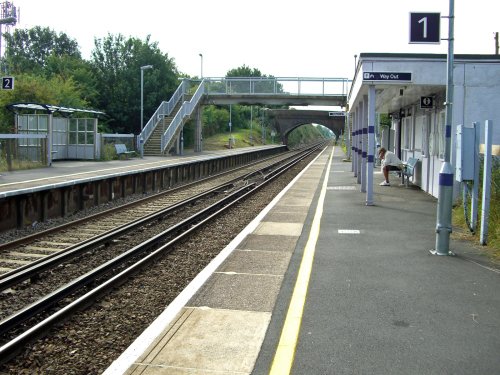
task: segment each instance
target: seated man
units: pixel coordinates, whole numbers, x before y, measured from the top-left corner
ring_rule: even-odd
[[[380,148],[378,153],[379,157],[382,161],[382,172],[384,176],[385,180],[379,185],[383,186],[390,186],[389,179],[389,171],[394,170],[399,171],[403,168],[403,163],[393,152],[389,151],[388,152],[384,147]]]

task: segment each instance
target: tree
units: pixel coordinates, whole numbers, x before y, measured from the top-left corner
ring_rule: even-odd
[[[229,113],[227,108],[223,108],[212,105],[204,107],[203,115],[204,132],[205,136],[210,136],[218,133],[223,132],[228,128],[229,118]]]
[[[5,62],[10,73],[31,73],[35,72],[39,73],[43,71],[47,64],[47,60],[51,55],[60,56],[69,56],[74,58],[81,59],[78,43],[73,39],[69,38],[65,33],[58,33],[46,27],[37,26],[30,29],[15,29],[12,34],[8,33],[4,35],[7,46],[5,52]]]
[[[29,102],[49,104],[56,103],[61,106],[77,108],[84,108],[87,103],[81,98],[81,94],[72,79],[63,80],[59,77],[55,76],[49,79],[39,75],[29,74],[18,74],[16,77],[15,90],[7,91],[3,89],[0,93],[0,106],[3,110],[0,113],[0,133],[11,133],[14,127],[14,114],[5,109],[5,105],[21,102]]]
[[[177,78],[179,74],[174,61],[158,49],[157,43],[150,43],[150,35],[144,41],[134,38],[126,38],[120,34],[116,36],[109,34],[105,39],[95,39],[95,48],[92,52],[92,64],[94,73],[97,78],[97,88],[100,94],[98,107],[109,115],[112,119],[111,125],[115,131],[138,133],[140,129],[140,66],[153,65],[153,69],[144,72],[144,124],[154,112],[162,101],[168,100],[180,83]]]
[[[72,80],[86,105],[92,108],[97,108],[99,101],[99,93],[97,87],[97,80],[92,71],[92,66],[89,62],[77,57],[66,55],[58,56],[52,53],[47,59],[46,65],[44,73],[47,78],[58,77],[63,81]]]
[[[274,77],[264,75],[257,69],[243,65],[239,67],[229,70],[226,74],[226,78],[250,77],[257,78],[252,84],[255,92],[262,93],[272,93],[275,89],[275,83],[265,79]],[[250,107],[234,104],[232,107],[231,120],[232,128],[250,128]],[[203,118],[205,124],[211,124],[206,128],[206,132],[210,134],[218,128],[219,131],[228,131],[229,113],[225,116],[226,120],[220,122],[211,120],[216,118],[216,112],[215,108],[205,107]],[[241,93],[248,93],[250,89],[250,81],[237,81],[231,83],[231,88],[232,92]],[[215,91],[223,89],[222,93],[225,89],[226,83],[217,83],[218,87],[211,87],[211,91]],[[254,105],[253,110],[254,115],[260,113],[262,106]],[[229,112],[222,107],[216,111]],[[277,85],[277,91],[282,90],[281,85]],[[278,108],[281,106],[268,106],[274,108]],[[263,78],[262,82],[259,82],[258,78]]]

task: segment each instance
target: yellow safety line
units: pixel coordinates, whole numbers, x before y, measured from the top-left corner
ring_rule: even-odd
[[[327,169],[322,187],[308,240],[305,247],[297,278],[278,345],[269,374],[272,375],[282,375],[290,373],[294,359],[296,347],[302,319],[313,262],[316,246],[320,231],[320,225],[331,163],[335,148],[334,147],[329,159]]]

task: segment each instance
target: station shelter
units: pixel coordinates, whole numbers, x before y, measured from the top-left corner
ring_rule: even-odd
[[[407,161],[409,157],[418,159],[413,183],[433,196],[438,197],[439,181],[439,172],[444,161],[445,143],[445,111],[447,72],[447,55],[441,54],[361,53],[356,67],[356,71],[348,99],[353,171],[364,191],[366,184],[380,182],[367,178],[367,161],[377,158],[377,148],[383,147],[394,152],[403,161]],[[455,138],[458,124],[469,127],[476,121],[481,128],[481,143],[484,143],[484,122],[489,119],[493,125],[493,155],[498,155],[500,140],[500,55],[464,55],[454,54],[452,119],[451,128],[451,163],[454,167],[456,156]],[[380,127],[378,122],[379,114],[388,114],[391,122],[390,127]],[[369,132],[375,132],[375,141],[371,148],[368,144]]]
[[[98,116],[105,113],[91,110],[62,107],[44,104],[32,103],[9,104],[8,108],[15,113],[15,132],[22,137],[17,141],[16,153],[21,155],[25,158],[35,160],[42,154],[47,158],[49,166],[53,160],[94,160],[100,157],[100,146],[98,130]],[[46,135],[46,143],[41,143],[36,136]],[[87,117],[73,117],[78,113]],[[57,113],[61,116],[53,116]]]

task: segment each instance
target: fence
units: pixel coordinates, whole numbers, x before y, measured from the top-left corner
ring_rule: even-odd
[[[0,171],[9,171],[49,166],[51,163],[51,156],[48,152],[48,138],[46,134],[0,134]]]

